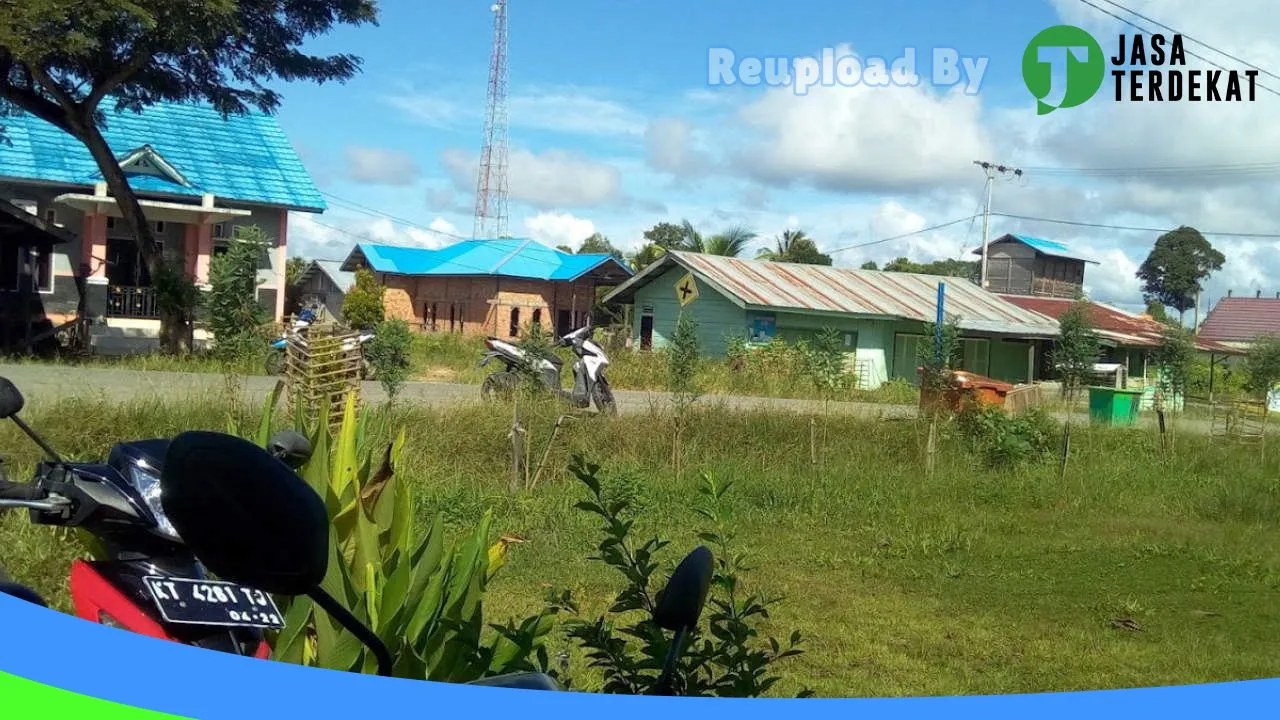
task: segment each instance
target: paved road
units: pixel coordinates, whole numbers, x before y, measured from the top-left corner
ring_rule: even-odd
[[[165,372],[26,364],[20,365],[0,364],[0,375],[14,382],[32,406],[69,397],[103,397],[113,400],[223,396],[232,389],[226,377],[218,374]],[[479,386],[448,383],[408,382],[400,395],[400,400],[433,405],[446,405],[480,402]],[[707,396],[701,403],[720,403],[734,409],[759,408],[793,411],[811,411],[822,408],[818,401],[734,396]],[[866,403],[831,403],[830,410],[876,418],[909,418],[915,415],[915,407]],[[615,390],[620,412],[627,413],[646,412],[656,405],[662,406],[670,402],[668,393]],[[263,400],[275,385],[276,378],[250,376],[237,379],[247,401]],[[378,382],[364,382],[361,397],[372,402],[381,402],[386,396]]]
[[[0,363],[0,376],[7,377],[17,385],[32,406],[62,398],[96,396],[116,400],[161,398],[222,397],[231,390],[228,380],[220,374],[164,372],[26,364],[18,365]],[[432,405],[451,405],[480,402],[479,386],[449,383],[408,382],[401,394],[401,400]],[[768,409],[796,412],[811,412],[822,409],[821,402],[806,400],[717,395],[703,397],[701,404],[718,404],[731,409]],[[866,403],[832,402],[828,411],[882,419],[909,419],[916,415],[916,406]],[[668,393],[614,390],[621,413],[641,413],[670,402]],[[275,377],[239,377],[245,399],[252,402],[263,400],[275,385]],[[1179,419],[1178,430],[1207,434],[1211,423],[1202,419]],[[361,396],[368,401],[379,402],[386,398],[378,382],[365,382]],[[1141,422],[1148,427],[1155,426],[1155,417],[1145,413]],[[1087,423],[1087,415],[1076,413],[1072,422]]]

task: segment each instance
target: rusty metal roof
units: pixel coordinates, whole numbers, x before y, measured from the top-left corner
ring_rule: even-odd
[[[938,281],[946,281],[945,313],[959,317],[959,327],[969,331],[1024,337],[1054,337],[1058,331],[1057,320],[1017,306],[965,279],[906,273],[863,270],[816,265],[785,263],[671,251],[608,296],[605,300],[627,302],[635,291],[675,263],[681,265],[743,308],[762,308],[932,322],[935,318]]]
[[[1088,317],[1099,337],[1118,346],[1154,348],[1161,344],[1165,326],[1148,315],[1136,315],[1108,305],[1090,301],[1088,307]],[[1021,307],[1058,320],[1076,302],[1070,299],[1009,295],[1000,295],[1006,300]],[[1239,350],[1204,337],[1203,332],[1195,341],[1197,349],[1203,352],[1218,354],[1243,354]]]

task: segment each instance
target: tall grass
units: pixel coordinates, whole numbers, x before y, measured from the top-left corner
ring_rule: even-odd
[[[569,588],[591,612],[610,599],[615,581],[588,559],[597,540],[592,519],[574,507],[581,489],[566,473],[568,457],[576,451],[603,465],[612,492],[625,494],[645,509],[636,532],[673,538],[673,557],[696,544],[694,506],[701,471],[736,483],[730,496],[741,546],[754,554],[753,586],[785,598],[773,615],[778,628],[802,630],[809,652],[785,665],[779,694],[807,685],[826,696],[961,694],[1071,690],[1255,678],[1280,674],[1280,616],[1273,610],[1279,587],[1280,457],[1185,436],[1166,457],[1156,435],[1143,431],[1078,429],[1072,433],[1072,461],[1062,481],[1053,463],[1010,471],[990,471],[955,432],[943,432],[936,474],[924,480],[921,430],[912,422],[875,422],[847,416],[820,417],[820,472],[811,464],[811,418],[795,414],[733,413],[710,406],[697,410],[683,440],[686,460],[682,480],[672,473],[668,422],[657,414],[587,418],[562,428],[540,486],[533,493],[508,494],[510,409],[479,406],[442,409],[400,406],[376,418],[375,440],[402,426],[408,430],[406,466],[418,495],[420,521],[442,510],[454,530],[462,533],[493,507],[498,529],[524,537],[487,600],[497,618],[534,611],[547,590]],[[221,429],[232,411],[246,427],[256,413],[208,401],[119,404],[71,400],[42,407],[27,419],[70,457],[101,457],[115,440],[168,435],[190,428]],[[12,513],[0,523],[0,563],[66,608],[66,564],[77,550],[75,543]],[[537,459],[558,415],[555,406],[530,405],[523,419]],[[29,471],[37,450],[6,425],[0,435],[13,475]]]

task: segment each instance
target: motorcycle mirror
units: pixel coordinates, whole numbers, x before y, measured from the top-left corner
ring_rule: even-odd
[[[282,430],[272,435],[266,447],[271,454],[295,471],[301,468],[311,458],[313,451],[312,446],[308,439],[294,430]]]
[[[329,544],[329,521],[325,504],[318,494],[286,465],[250,441],[220,433],[197,431],[181,433],[170,442],[160,479],[162,508],[187,546],[216,576],[272,593],[291,595],[306,595],[319,586],[327,571]]]
[[[713,579],[714,570],[712,552],[704,546],[700,546],[685,557],[673,572],[667,584],[657,596],[657,606],[654,611],[654,619],[657,625],[666,630],[678,632],[691,630],[697,625]]]
[[[14,583],[0,583],[0,594],[4,594],[47,608],[48,604],[40,595],[33,590],[25,586]]]
[[[0,418],[10,418],[15,416],[25,407],[25,400],[18,388],[7,378],[0,377]]]

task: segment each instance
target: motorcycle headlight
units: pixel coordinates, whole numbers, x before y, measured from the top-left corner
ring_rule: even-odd
[[[153,513],[160,531],[177,539],[178,534],[164,512],[160,500],[161,489],[159,476],[150,470],[137,465],[131,465],[129,471],[130,482],[142,497],[148,508]]]

